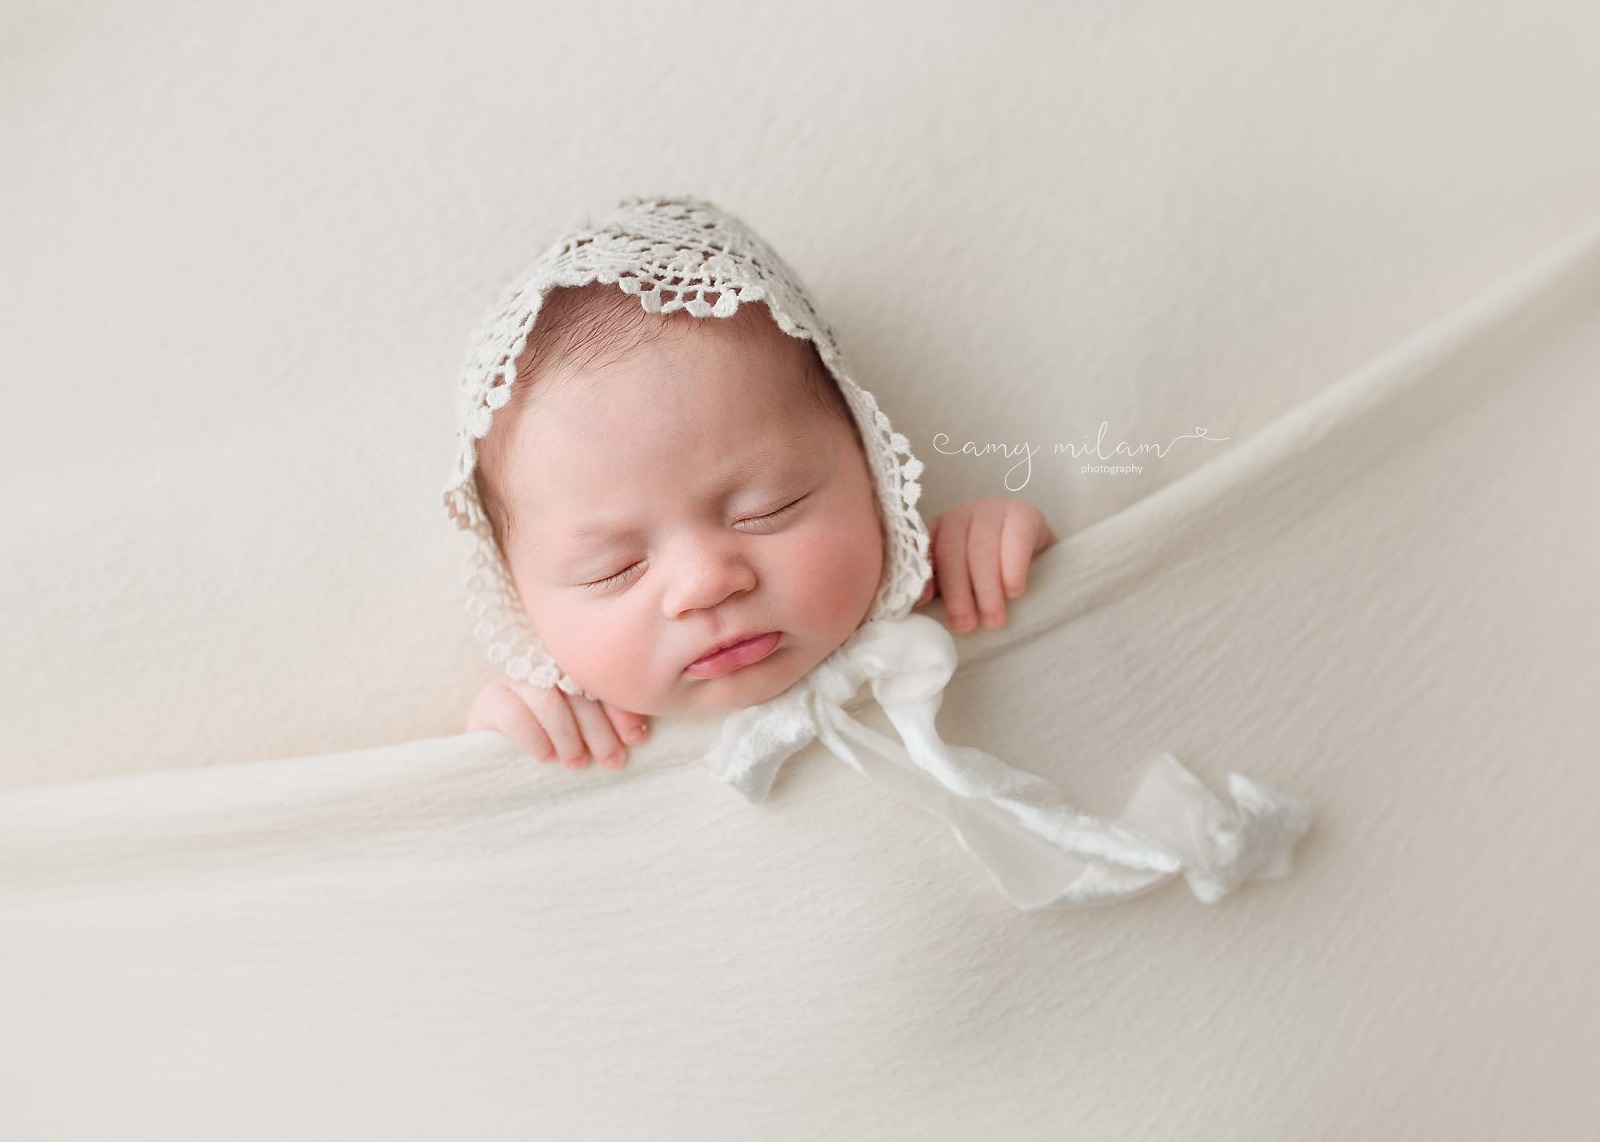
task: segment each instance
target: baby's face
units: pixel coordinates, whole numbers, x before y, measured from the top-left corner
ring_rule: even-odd
[[[884,547],[869,466],[851,427],[821,409],[802,391],[805,345],[779,331],[759,305],[757,335],[742,339],[720,319],[700,319],[613,362],[575,370],[551,387],[545,380],[508,430],[498,486],[512,522],[505,557],[528,618],[556,662],[589,692],[626,710],[649,715],[736,709],[766,701],[799,680],[854,633],[869,612],[883,571]],[[732,641],[755,639],[708,662],[707,656]]]

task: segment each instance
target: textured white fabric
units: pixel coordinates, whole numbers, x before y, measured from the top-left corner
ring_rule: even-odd
[[[1115,908],[1018,913],[937,822],[809,746],[784,766],[759,807],[709,782],[700,762],[722,724],[670,719],[618,774],[531,765],[494,733],[422,740],[380,749],[18,789],[0,795],[0,1134],[9,1139],[694,1139],[1119,1139],[1229,1142],[1311,1138],[1587,1139],[1599,1119],[1597,989],[1600,786],[1594,764],[1600,556],[1592,509],[1600,488],[1600,226],[1502,289],[1368,364],[1201,470],[1042,554],[1006,628],[966,638],[939,717],[949,738],[973,735],[1098,811],[1124,804],[1141,760],[1168,746],[1209,783],[1241,768],[1303,794],[1319,811],[1288,883],[1249,883],[1218,910],[1163,891]],[[865,726],[894,733],[875,702],[844,703]]]
[[[731,318],[742,304],[765,302],[776,324],[788,335],[811,341],[842,392],[864,444],[886,534],[884,573],[868,619],[908,615],[930,577],[928,532],[916,508],[923,466],[876,402],[847,372],[830,328],[820,318],[797,275],[743,222],[702,199],[657,197],[627,199],[599,222],[561,237],[507,287],[471,337],[461,375],[457,412],[457,462],[443,494],[449,517],[475,535],[467,579],[469,612],[477,618],[473,633],[512,678],[578,695],[583,689],[556,664],[528,625],[473,482],[478,442],[489,434],[495,412],[509,403],[518,368],[545,296],[551,289],[606,282],[638,297],[645,312],[667,314],[684,311],[698,318]]]

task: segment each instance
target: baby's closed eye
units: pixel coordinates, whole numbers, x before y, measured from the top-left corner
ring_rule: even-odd
[[[768,524],[775,523],[793,514],[797,511],[808,496],[802,496],[776,510],[759,516],[743,519],[737,522],[745,524]]]
[[[630,565],[620,571],[601,579],[579,584],[584,590],[598,591],[619,585],[636,577],[636,572],[641,572],[644,567],[644,562],[640,561]]]
[[[620,586],[637,578],[647,568],[648,560],[639,560],[609,575],[577,584],[583,589],[592,592],[599,592]],[[739,525],[753,525],[757,531],[763,530],[788,518],[797,513],[809,497],[807,493],[770,512],[736,521]]]

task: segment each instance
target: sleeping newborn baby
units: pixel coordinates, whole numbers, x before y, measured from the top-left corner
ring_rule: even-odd
[[[1024,592],[1032,559],[1057,540],[1039,510],[1022,499],[979,499],[942,514],[929,530],[917,509],[923,466],[871,394],[854,380],[804,287],[774,251],[739,220],[698,199],[631,199],[593,226],[567,234],[508,286],[472,339],[463,369],[455,468],[443,495],[451,519],[476,537],[468,583],[475,635],[504,670],[475,697],[466,729],[500,732],[537,758],[617,768],[657,714],[723,713],[705,766],[752,802],[765,798],[782,764],[814,740],[851,769],[945,820],[1018,908],[1090,904],[1134,896],[1182,873],[1199,899],[1214,902],[1249,875],[1283,876],[1290,847],[1310,820],[1304,803],[1233,773],[1234,807],[1224,805],[1169,753],[1152,763],[1119,821],[1079,812],[1052,783],[972,746],[946,743],[935,722],[958,657],[950,630],[915,609],[942,593],[949,622],[958,633],[1007,622],[1006,600]],[[875,730],[846,709],[866,684],[896,737]]]
[[[548,292],[516,369],[511,394],[479,448],[475,486],[523,611],[544,648],[588,697],[502,675],[483,688],[472,706],[466,729],[497,729],[538,759],[617,767],[647,731],[649,715],[735,710],[767,702],[803,678],[861,627],[880,591],[890,539],[861,432],[814,344],[782,332],[765,304],[744,304],[728,317],[653,313],[617,285],[597,282]],[[1005,599],[1023,593],[1031,558],[1057,540],[1038,508],[1021,498],[971,501],[938,517],[930,530],[933,573],[917,605],[942,592],[950,625],[960,632],[1006,622]]]

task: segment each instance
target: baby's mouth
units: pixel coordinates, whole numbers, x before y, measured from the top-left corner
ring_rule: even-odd
[[[697,678],[712,678],[722,676],[765,659],[776,649],[781,636],[779,632],[766,632],[736,642],[713,651],[690,663],[685,669],[685,673]]]

